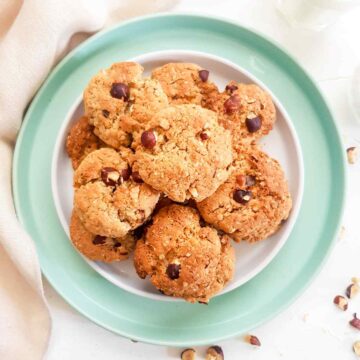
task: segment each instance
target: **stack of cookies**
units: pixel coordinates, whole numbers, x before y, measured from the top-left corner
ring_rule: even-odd
[[[74,124],[68,136],[66,147],[74,169],[74,207],[71,220],[70,233],[73,244],[83,254],[91,260],[109,262],[126,260],[132,252],[136,273],[143,279],[148,277],[153,285],[164,295],[180,297],[188,301],[206,303],[230,281],[234,272],[235,258],[232,242],[247,241],[253,243],[265,239],[274,233],[288,216],[292,205],[287,183],[279,163],[258,148],[256,141],[271,131],[276,118],[275,108],[270,96],[255,84],[244,84],[231,81],[222,93],[210,79],[209,71],[190,63],[169,63],[153,70],[150,78],[142,77],[143,67],[131,61],[114,64],[91,79],[84,92],[85,115]]]

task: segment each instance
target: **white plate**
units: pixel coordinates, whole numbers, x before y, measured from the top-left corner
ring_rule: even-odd
[[[153,68],[169,62],[190,62],[199,64],[202,68],[210,70],[210,79],[218,85],[221,91],[230,80],[247,83],[256,83],[271,94],[277,109],[277,120],[273,131],[261,141],[262,146],[265,151],[280,162],[284,170],[289,183],[290,190],[293,200],[293,209],[288,220],[275,235],[264,241],[251,245],[245,242],[238,244],[233,242],[236,252],[236,266],[234,278],[219,295],[226,293],[238,287],[248,281],[266,267],[276,255],[287,240],[296,220],[300,207],[303,191],[304,168],[300,145],[293,126],[285,110],[265,85],[245,70],[227,60],[216,56],[198,52],[176,50],[149,53],[132,59],[145,67],[145,75],[149,75]],[[83,113],[82,97],[81,94],[69,112],[59,133],[54,149],[52,169],[52,188],[54,200],[58,215],[65,232],[69,235],[69,225],[73,202],[73,170],[65,149],[65,143],[68,132],[74,121]],[[143,280],[138,277],[132,263],[132,258],[125,261],[110,264],[92,261],[84,258],[93,269],[118,287],[141,296],[164,301],[176,301],[177,299],[162,295],[152,286],[149,280]],[[95,74],[98,69],[94,69]]]

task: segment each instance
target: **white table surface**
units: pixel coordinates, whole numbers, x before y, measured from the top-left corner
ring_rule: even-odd
[[[331,359],[348,360],[357,358],[352,351],[352,342],[360,339],[360,331],[354,330],[348,325],[352,313],[356,311],[360,313],[360,295],[352,301],[348,311],[340,312],[332,303],[334,295],[341,294],[354,276],[360,277],[360,223],[359,219],[360,207],[360,161],[355,165],[349,165],[348,201],[343,221],[344,229],[327,263],[310,287],[292,306],[271,321],[252,331],[262,341],[261,348],[254,348],[244,342],[241,336],[218,343],[223,348],[226,359],[261,360],[285,359],[298,360]],[[182,0],[174,7],[174,11],[205,13],[229,18],[259,31],[280,43],[310,72],[324,91],[341,127],[346,146],[360,146],[360,123],[357,124],[349,108],[347,94],[351,76],[356,65],[360,65],[360,8],[347,14],[334,25],[322,32],[316,32],[291,28],[277,13],[274,0]],[[96,325],[70,307],[54,290],[45,279],[45,290],[53,320],[52,336],[46,358],[51,360],[76,359],[178,359],[181,349],[163,347],[131,342]],[[205,347],[196,347],[198,359],[204,359]]]

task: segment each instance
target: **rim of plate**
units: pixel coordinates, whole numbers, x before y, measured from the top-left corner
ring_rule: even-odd
[[[303,157],[299,140],[297,134],[290,117],[285,108],[269,88],[260,80],[250,72],[242,67],[222,57],[204,52],[188,50],[171,49],[149,52],[129,59],[127,60],[140,63],[160,59],[164,54],[172,57],[191,56],[195,56],[219,62],[246,76],[253,82],[257,84],[268,92],[277,108],[282,115],[291,134],[298,163],[297,170],[299,174],[299,185],[296,197],[293,198],[293,206],[287,223],[287,227],[280,239],[266,258],[244,276],[238,280],[229,284],[219,293],[213,296],[213,298],[223,295],[241,286],[250,280],[262,271],[274,259],[286,242],[296,222],[301,206],[304,189],[304,168]],[[57,160],[63,146],[64,134],[68,128],[71,119],[75,111],[79,106],[83,99],[80,94],[65,116],[63,123],[59,129],[56,142],[54,147],[51,166],[51,186],[52,194],[58,218],[70,242],[69,231],[69,225],[63,213],[59,196],[59,186],[57,174]],[[175,302],[180,301],[184,301],[183,299],[152,293],[137,289],[124,283],[120,284],[114,281],[113,276],[96,263],[98,262],[89,259],[82,254],[74,247],[74,251],[77,251],[87,263],[91,267],[102,276],[116,286],[134,294],[154,300]]]

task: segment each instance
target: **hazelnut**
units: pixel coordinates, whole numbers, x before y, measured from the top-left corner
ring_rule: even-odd
[[[144,131],[141,136],[141,142],[144,147],[150,149],[154,148],[156,145],[156,136],[154,132],[152,131]]]
[[[245,341],[254,346],[261,346],[261,344],[259,340],[256,336],[252,335],[248,335],[245,337]]]
[[[349,285],[346,290],[346,296],[350,299],[352,299],[360,290],[360,288],[358,284],[357,283],[353,283]]]
[[[244,188],[246,184],[246,176],[241,174],[236,176],[236,182],[239,186],[240,188]]]
[[[224,110],[226,114],[230,115],[234,113],[240,109],[241,103],[239,96],[236,93],[235,95],[231,95],[224,103]]]
[[[356,341],[353,345],[353,349],[356,355],[360,356],[360,341]]]
[[[209,71],[207,70],[201,70],[197,73],[199,73],[199,76],[202,82],[206,82],[208,79],[209,75]]]
[[[228,84],[230,85],[226,85],[225,91],[229,93],[230,94],[231,94],[238,89],[238,88],[239,87],[234,84]]]
[[[219,346],[215,345],[208,348],[206,354],[206,360],[224,360],[224,356],[222,348]]]
[[[181,360],[195,360],[196,354],[195,350],[191,348],[190,348],[183,350],[181,354]]]
[[[101,173],[100,175],[102,180],[106,186],[115,186],[117,183],[120,177],[120,173],[115,168],[111,167],[105,167],[101,169]]]
[[[357,318],[357,314],[355,312],[353,315],[354,318],[349,322],[351,326],[352,326],[357,329],[360,330],[360,319]]]
[[[342,296],[339,295],[335,297],[333,301],[335,305],[337,305],[341,310],[346,311],[348,307],[348,302],[346,298]]]
[[[199,134],[201,140],[204,141],[208,139],[209,137],[209,135],[205,132],[201,132],[200,135]]]
[[[350,147],[345,151],[347,151],[347,155],[348,161],[350,164],[355,164],[355,163],[357,160],[358,155],[358,151],[356,147]]]

